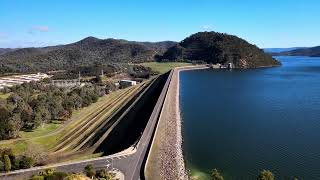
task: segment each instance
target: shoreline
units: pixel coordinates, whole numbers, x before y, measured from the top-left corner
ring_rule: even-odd
[[[185,67],[179,67],[172,70],[172,76],[163,106],[155,132],[155,133],[147,160],[145,168],[145,178],[148,180],[189,180],[188,172],[186,168],[183,153],[182,121],[180,109],[180,95],[179,90],[180,86],[179,79],[179,73],[182,71],[188,70],[205,69],[210,67],[204,66],[189,66]]]
[[[176,103],[175,112],[176,110],[176,122],[177,130],[176,134],[177,142],[177,165],[178,169],[180,169],[179,175],[182,175],[178,177],[184,177],[184,179],[190,179],[186,165],[186,161],[183,154],[183,131],[182,127],[183,125],[183,121],[181,116],[180,99],[180,72],[184,71],[195,70],[205,69],[209,69],[211,67],[205,66],[190,66],[188,67],[179,67],[175,69],[176,73],[176,83],[175,99]]]

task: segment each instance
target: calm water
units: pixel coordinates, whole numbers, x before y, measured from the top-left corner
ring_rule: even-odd
[[[180,76],[180,99],[184,130],[184,148],[187,164],[194,175],[198,175],[205,179],[202,173],[210,173],[211,168],[218,168],[227,179],[255,179],[259,171],[263,169],[268,169],[275,173],[277,179],[291,179],[295,177],[306,179],[320,179],[320,58],[298,57],[275,57],[283,63],[282,67],[249,70],[225,71],[202,70],[182,72]]]

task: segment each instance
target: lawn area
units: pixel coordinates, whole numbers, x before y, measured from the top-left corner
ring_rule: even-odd
[[[24,131],[20,131],[20,137],[23,138],[31,138],[45,135],[51,132],[52,132],[62,125],[63,124],[56,122],[52,122],[54,123],[50,123],[46,124],[42,127],[40,127],[32,131],[27,131],[29,132]]]
[[[7,99],[11,94],[12,93],[0,93],[0,99]]]
[[[141,65],[148,67],[149,67],[153,70],[158,72],[162,74],[165,73],[174,68],[177,67],[189,66],[193,64],[189,63],[177,62],[149,62],[147,63],[142,63]]]

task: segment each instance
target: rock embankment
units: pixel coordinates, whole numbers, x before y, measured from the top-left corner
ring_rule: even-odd
[[[172,80],[171,80],[166,99],[161,116],[161,121],[166,121],[165,132],[164,136],[166,137],[161,138],[160,155],[159,153],[160,159],[160,176],[164,179],[179,179],[183,180],[187,178],[182,151],[182,144],[181,125],[181,121],[179,103],[179,69],[175,69],[173,73]]]
[[[184,162],[182,147],[182,123],[180,115],[179,92],[179,72],[183,70],[202,69],[207,67],[205,66],[191,66],[193,67],[176,68],[173,73],[172,77],[166,97],[160,117],[156,132],[151,149],[148,159],[147,163],[146,172],[146,179],[173,180],[184,180],[188,179],[188,177]]]

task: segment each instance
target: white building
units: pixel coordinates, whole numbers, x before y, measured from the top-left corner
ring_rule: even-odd
[[[120,88],[124,88],[136,85],[138,83],[136,81],[128,80],[120,80],[119,85],[120,83]]]
[[[38,74],[34,74],[18,75],[10,76],[0,77],[0,89],[3,89],[5,87],[11,87],[15,85],[19,85],[25,83],[27,83],[33,81],[39,81],[46,78],[48,78],[52,77],[44,73],[36,73]]]

